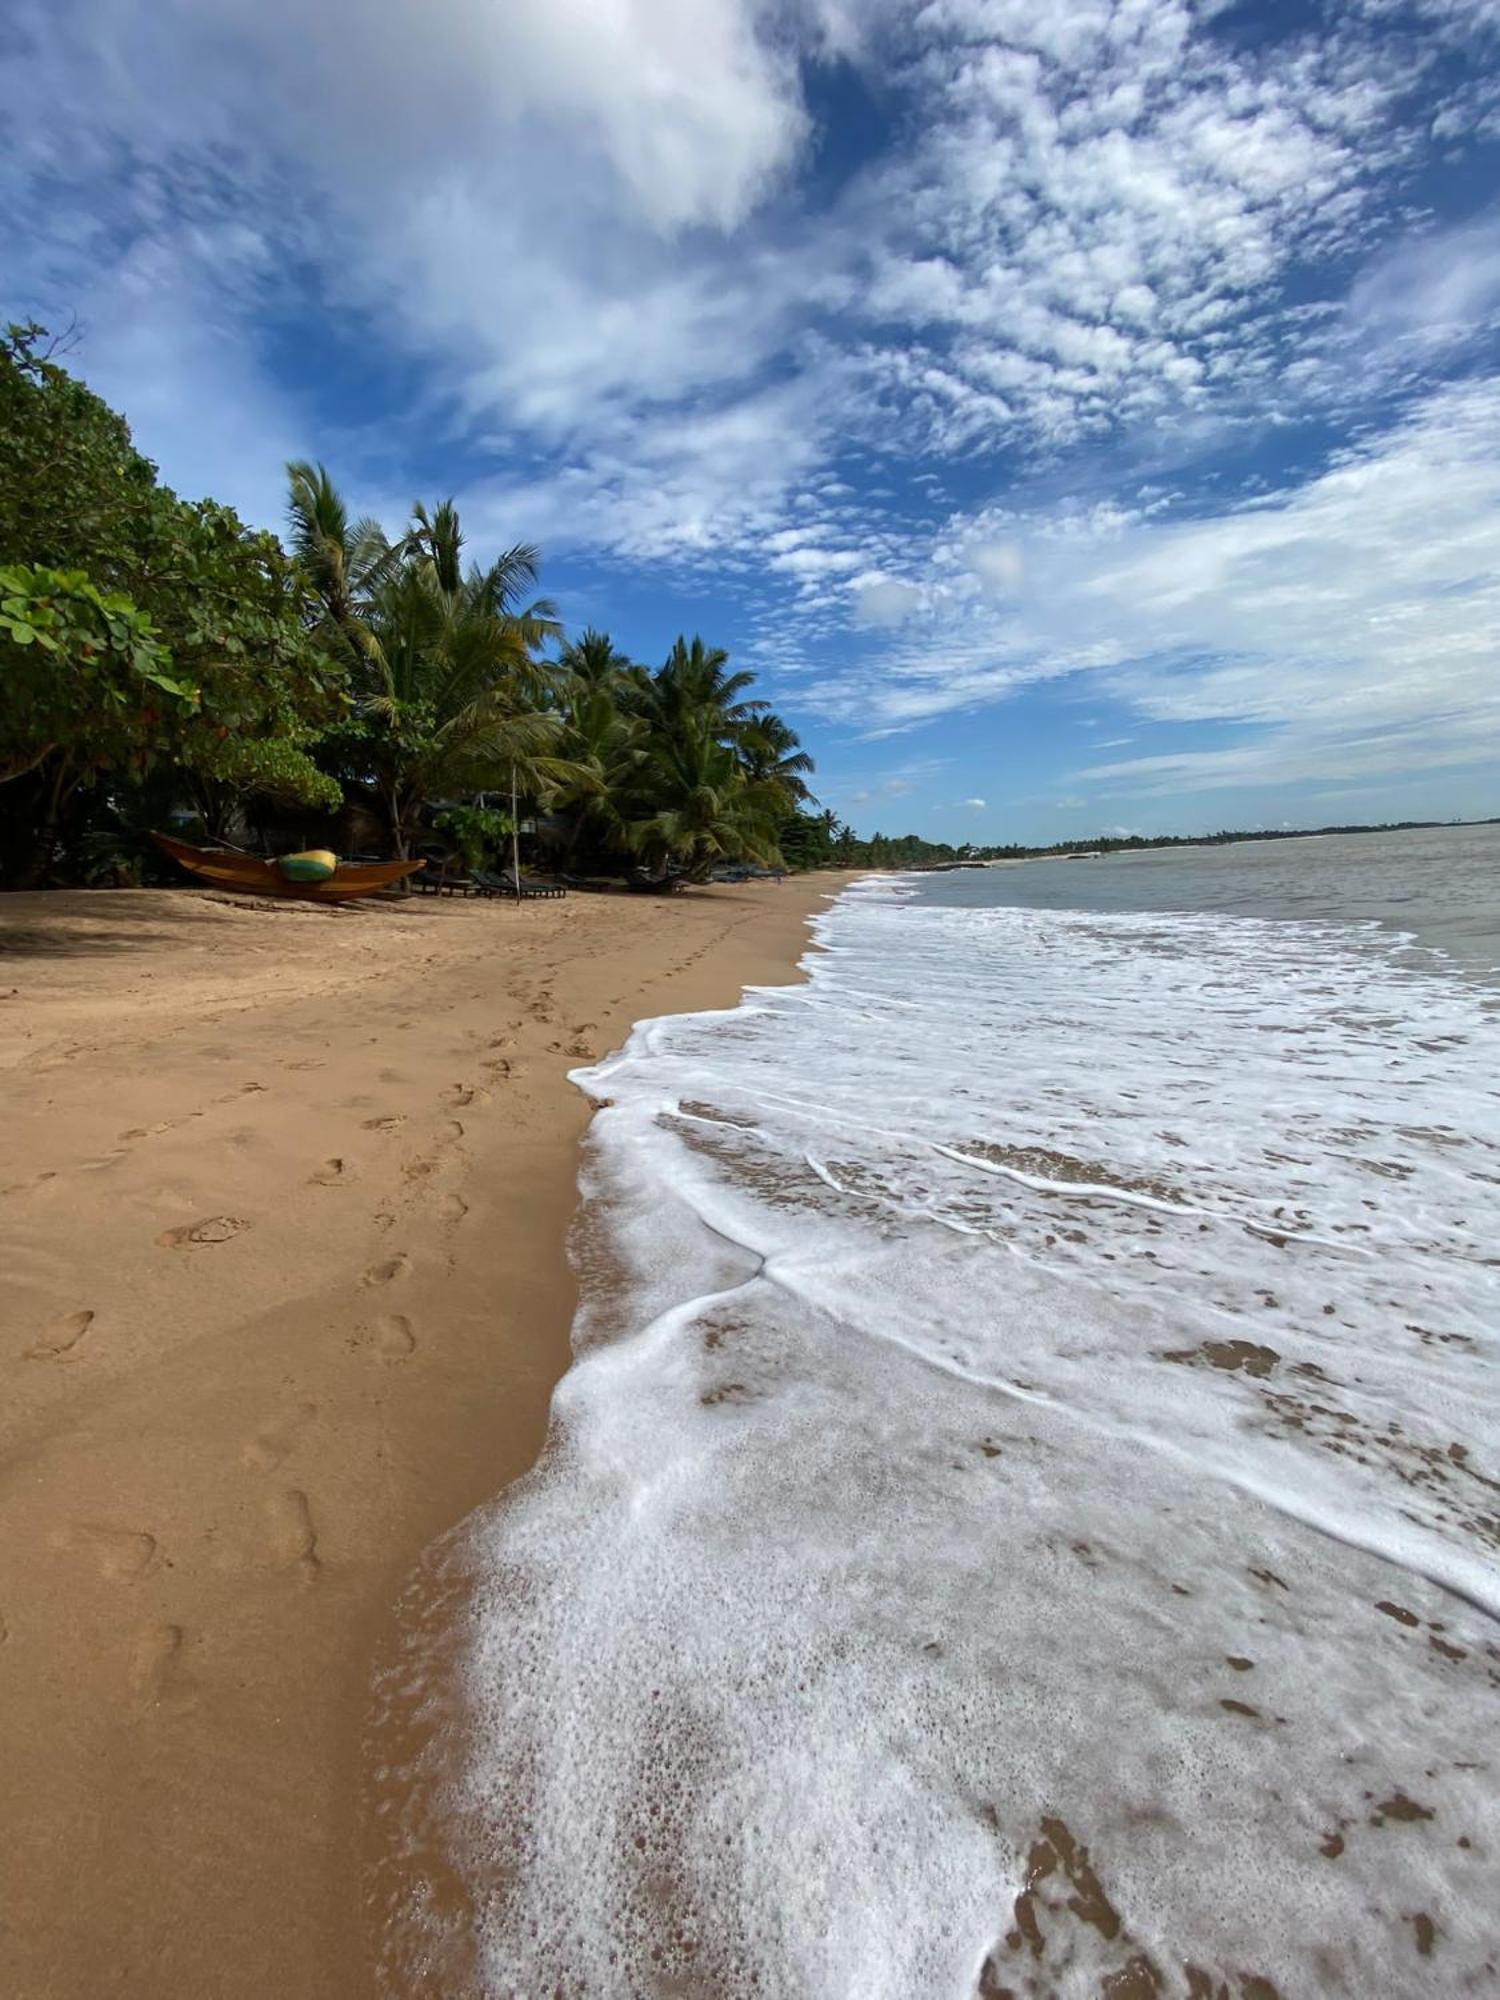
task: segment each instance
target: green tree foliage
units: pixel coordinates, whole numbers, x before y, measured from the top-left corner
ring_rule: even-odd
[[[81,758],[123,762],[169,740],[198,704],[197,687],[171,673],[171,657],[146,615],[122,594],[102,594],[81,571],[60,571],[22,563],[0,569],[0,680],[5,698],[0,708],[0,783],[22,778],[48,761],[75,762]]]
[[[561,635],[547,602],[521,603],[537,580],[537,553],[527,545],[508,549],[487,566],[464,564],[460,517],[451,502],[415,509],[408,534],[393,544],[369,521],[350,524],[343,504],[324,469],[292,465],[289,504],[292,542],[309,576],[318,605],[317,628],[326,643],[343,647],[354,704],[347,722],[326,743],[326,757],[351,789],[365,790],[379,804],[395,854],[406,857],[434,802],[517,784],[530,798],[573,776],[560,752],[562,669],[544,659],[542,650]]]
[[[888,869],[907,869],[949,865],[980,851],[931,841],[914,834],[891,837],[878,832],[864,839],[829,810],[819,813],[799,812],[782,828],[781,845],[790,866],[800,869],[826,867]]]
[[[247,529],[230,510],[211,502],[187,503],[157,482],[154,466],[134,449],[125,421],[44,354],[41,329],[24,325],[0,338],[0,557],[12,579],[6,594],[16,606],[28,600],[43,619],[25,638],[27,613],[14,609],[0,652],[5,768],[18,781],[0,794],[0,842],[12,881],[41,880],[52,858],[64,812],[82,790],[125,782],[162,762],[181,770],[185,790],[211,818],[250,789],[270,789],[307,803],[337,804],[338,790],[306,752],[311,739],[339,715],[342,672],[315,639],[302,575],[272,535]]]
[[[812,768],[793,731],[760,700],[749,698],[753,675],[731,670],[725,650],[680,636],[662,666],[654,672],[623,659],[606,635],[590,630],[565,650],[564,747],[580,778],[554,790],[548,803],[565,824],[565,854],[570,862],[581,851],[597,866],[631,862],[646,880],[704,880],[722,862],[781,864],[778,832],[795,805],[809,796],[804,775]]]
[[[553,841],[552,856],[657,882],[706,878],[722,861],[781,865],[783,837],[805,866],[827,857],[833,840],[807,789],[812,765],[791,728],[753,693],[753,677],[700,637],[680,638],[657,670],[636,665],[593,628],[565,644],[551,604],[536,598],[538,554],[522,543],[485,562],[470,561],[454,503],[416,506],[401,536],[352,515],[326,469],[300,460],[290,466],[287,545],[211,501],[186,502],[161,484],[123,420],[49,355],[40,328],[20,326],[0,340],[0,879],[37,882],[60,856],[77,879],[136,880],[147,857],[144,832],[188,805],[215,836],[241,838],[281,802],[305,813],[361,801],[377,813],[398,856],[434,830],[470,856],[490,853],[511,824],[492,797],[515,792]]]
[[[0,340],[0,556],[6,563],[85,571],[106,592],[122,589],[134,556],[131,525],[157,485],[154,466],[134,449],[127,422],[46,355],[44,330],[34,324],[11,325]]]
[[[588,690],[603,689],[617,692],[621,677],[631,670],[630,660],[616,649],[609,635],[591,627],[563,647],[559,663],[574,684],[581,684]]]
[[[516,824],[508,812],[492,808],[472,805],[461,805],[448,808],[437,815],[434,821],[435,829],[450,839],[465,867],[472,869],[484,868],[501,857],[503,846],[513,833]]]

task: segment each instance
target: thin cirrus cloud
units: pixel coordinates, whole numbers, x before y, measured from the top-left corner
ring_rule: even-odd
[[[1311,779],[1321,770],[1365,775],[1475,761],[1498,739],[1500,700],[1493,655],[1500,611],[1500,378],[1484,377],[1434,392],[1387,435],[1343,450],[1319,476],[1217,514],[1184,520],[1108,506],[1023,520],[1001,511],[950,523],[926,555],[929,572],[943,578],[926,629],[843,679],[825,683],[815,698],[885,731],[978,705],[1035,682],[1083,677],[1151,723],[1250,725],[1256,738],[1234,747],[1091,763],[1073,775],[1095,781],[1134,781],[1153,791]],[[1021,554],[1010,591],[997,591],[982,556],[993,538]]]
[[[836,732],[909,731],[1059,683],[1108,697],[1113,721],[1216,737],[1089,764],[1076,782],[1148,790],[1445,765],[1491,718],[1484,678],[1500,500],[1484,460],[1500,324],[1500,233],[1485,150],[1500,140],[1500,26],[1489,0],[1361,0],[1280,22],[1197,0],[539,0],[333,0],[310,12],[283,0],[18,0],[7,22],[10,73],[0,191],[13,222],[6,305],[89,324],[80,365],[131,417],[170,478],[276,520],[286,456],[328,455],[357,497],[396,512],[417,484],[456,487],[475,536],[527,534],[596,580],[645,572],[728,626],[741,651]],[[1318,449],[1278,449],[1317,425]]]

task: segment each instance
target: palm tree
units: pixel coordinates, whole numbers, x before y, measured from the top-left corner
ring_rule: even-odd
[[[726,735],[768,709],[766,702],[739,699],[754,682],[754,675],[746,671],[729,672],[727,650],[708,646],[696,634],[690,645],[679,635],[662,667],[653,675],[640,677],[639,685],[645,710],[659,726],[669,729],[688,716],[714,710],[720,731]]]
[[[812,799],[813,795],[803,776],[814,769],[813,758],[800,749],[800,738],[775,712],[765,710],[736,727],[734,741],[747,776],[753,781],[774,783],[780,787],[789,810]]]
[[[568,820],[562,865],[569,868],[585,835],[593,845],[620,850],[629,847],[627,827],[633,802],[639,794],[647,752],[648,726],[642,718],[619,708],[610,686],[577,681],[567,694],[562,743],[563,753],[574,774],[555,782],[548,795],[548,807]]]
[[[363,655],[368,645],[366,617],[372,592],[391,575],[405,553],[405,543],[390,543],[379,523],[366,516],[350,524],[347,507],[324,466],[295,460],[288,465],[290,542],[295,560],[322,610],[317,631],[328,649],[346,657]]]
[[[463,537],[456,506],[448,500],[431,509],[417,505],[409,533],[393,545],[371,521],[349,525],[343,501],[322,468],[290,467],[293,540],[330,632],[342,637],[353,664],[354,716],[338,737],[347,776],[374,789],[386,817],[395,854],[406,859],[424,807],[436,797],[520,785],[532,796],[570,768],[560,759],[559,670],[541,657],[542,649],[561,635],[549,602],[520,602],[537,581],[538,553],[524,544],[507,551],[487,568],[462,566]]]
[[[786,812],[783,795],[774,783],[747,779],[732,748],[720,741],[714,727],[715,709],[706,707],[697,714],[681,716],[677,729],[653,735],[648,743],[642,774],[642,810],[628,823],[627,839],[654,878],[663,879],[675,862],[691,880],[705,880],[718,861],[747,858],[767,864],[780,860],[775,831]]]
[[[615,688],[631,666],[628,657],[617,650],[608,634],[590,627],[585,629],[579,638],[566,644],[561,651],[559,663],[576,681],[590,688]]]
[[[424,805],[435,798],[515,785],[532,796],[564,772],[557,669],[539,657],[539,649],[558,634],[550,606],[541,601],[519,611],[512,608],[518,583],[535,579],[535,554],[521,550],[509,552],[487,571],[473,570],[451,590],[445,555],[419,554],[378,590],[369,609],[372,638],[362,700],[363,739],[399,858],[406,857]]]

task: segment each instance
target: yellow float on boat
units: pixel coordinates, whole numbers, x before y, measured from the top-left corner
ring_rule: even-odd
[[[328,881],[336,874],[339,858],[330,850],[308,850],[279,857],[274,865],[287,881],[302,883],[314,883]]]

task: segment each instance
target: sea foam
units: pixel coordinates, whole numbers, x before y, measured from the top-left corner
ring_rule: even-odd
[[[652,1021],[579,1081],[596,1101],[576,1246],[584,1301],[540,1468],[466,1528],[439,1565],[467,1596],[439,1668],[418,1651],[417,1693],[459,1686],[464,1720],[405,1866],[451,1885],[413,1898],[391,1964],[451,1968],[427,1990],[507,1996],[764,1995],[779,2000],[929,2000],[929,1996],[1422,1994],[1480,1992],[1496,1978],[1500,1558],[1495,1319],[1500,1172],[1500,1028],[1481,991],[1377,929],[1208,917],[932,908],[884,881],[846,895],[822,921],[804,987],[752,992],[736,1011]]]

